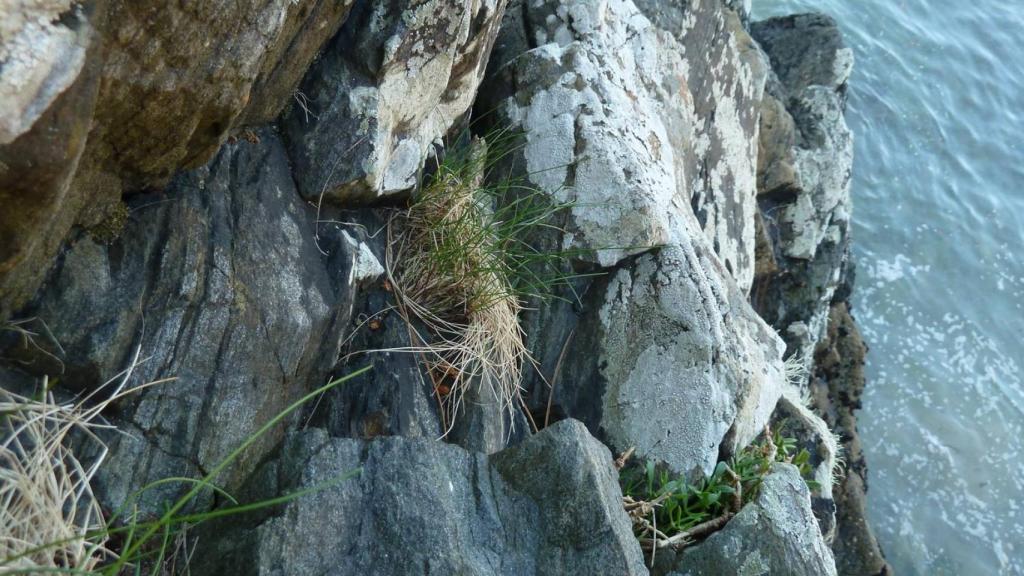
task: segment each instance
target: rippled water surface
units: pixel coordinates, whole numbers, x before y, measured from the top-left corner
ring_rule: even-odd
[[[836,18],[858,60],[851,82],[848,120],[857,137],[853,187],[855,250],[859,266],[854,310],[869,343],[868,386],[859,422],[870,466],[869,515],[889,559],[899,574],[1024,574],[1024,383],[1020,370],[1024,355],[1024,0],[754,0],[755,18],[817,9]]]

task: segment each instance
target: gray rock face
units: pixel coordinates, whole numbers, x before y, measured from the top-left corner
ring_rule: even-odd
[[[589,436],[581,424],[567,421],[557,424],[518,446],[489,457],[436,441],[395,437],[369,441],[330,438],[315,428],[290,437],[277,458],[266,463],[253,479],[253,497],[265,497],[285,490],[313,486],[360,466],[361,476],[293,501],[270,514],[234,519],[206,531],[192,569],[198,574],[345,574],[402,575],[416,573],[439,574],[645,574],[640,551],[622,507],[610,452]]]
[[[494,82],[483,90],[503,116],[526,132],[521,161],[532,183],[561,200],[573,200],[563,247],[595,250],[594,264],[617,267],[590,287],[555,395],[560,408],[602,433],[616,451],[635,446],[639,455],[664,461],[680,472],[711,472],[721,448],[727,453],[750,440],[763,428],[782,390],[781,342],[747,305],[743,284],[753,273],[753,246],[756,114],[742,107],[759,100],[764,71],[757,72],[737,44],[742,31],[734,14],[717,3],[696,13],[673,13],[680,24],[674,34],[654,25],[631,1],[524,2],[521,11],[512,10],[496,48]],[[704,55],[687,58],[686,46],[678,40],[693,32],[693,19],[714,19],[725,28],[714,44],[725,60],[700,87],[699,98],[687,82],[688,70]],[[691,198],[692,188],[718,191],[717,198],[734,206]],[[541,319],[537,331],[564,331],[564,316],[557,313],[550,328]],[[732,240],[727,245],[715,241],[720,232]],[[532,42],[538,47],[519,53]],[[747,57],[757,51],[751,43]]]
[[[369,281],[358,292],[353,303],[350,326],[336,371],[343,374],[371,364],[372,369],[342,386],[329,391],[317,404],[311,422],[326,429],[333,436],[368,439],[380,436],[396,436],[437,439],[443,432],[430,379],[421,368],[419,355],[407,352],[364,352],[406,348],[410,347],[409,328],[393,308],[394,300],[379,281]],[[354,213],[350,211],[344,215],[325,213],[325,218],[362,223],[361,227],[351,227],[341,236],[355,239],[373,258],[373,262],[383,262],[387,233],[379,231],[386,225],[387,216],[368,209]],[[349,251],[324,244],[325,251],[345,257]],[[322,225],[322,230],[334,225]]]
[[[33,358],[28,370],[60,375],[64,385],[89,389],[120,372],[131,360],[137,345],[144,360],[136,371],[135,384],[168,377],[177,378],[135,394],[118,409],[117,422],[128,435],[112,435],[110,459],[97,480],[108,501],[119,504],[128,493],[154,480],[168,476],[199,475],[210,469],[253,432],[307,390],[322,383],[336,356],[355,290],[347,281],[350,272],[340,266],[329,270],[314,243],[312,213],[295,192],[283,148],[272,132],[263,132],[261,144],[232,144],[207,166],[179,177],[166,193],[136,198],[122,236],[107,246],[84,236],[70,245],[31,314],[45,321],[62,348],[51,351],[63,361],[63,368],[48,364],[48,357]],[[229,485],[242,478],[283,435],[283,427],[254,445],[227,478]],[[148,492],[143,508],[175,493],[181,486]]]
[[[214,0],[198,3],[33,0],[0,23],[0,321],[17,309],[46,323],[48,354],[18,346],[0,332],[0,386],[30,386],[28,375],[58,374],[65,393],[91,389],[123,369],[141,349],[134,382],[177,377],[125,399],[108,417],[127,435],[110,435],[111,454],[95,485],[111,509],[144,484],[171,476],[200,477],[280,409],[328,378],[371,363],[373,370],[333,391],[253,445],[220,481],[249,502],[316,485],[359,466],[362,475],[281,506],[206,526],[192,568],[198,574],[646,574],[641,554],[623,510],[610,451],[589,434],[696,477],[753,439],[773,414],[796,418],[823,474],[836,454],[820,420],[784,393],[783,342],[750,306],[747,294],[795,352],[809,358],[846,271],[851,140],[842,117],[850,57],[830,19],[807,15],[755,24],[748,35],[749,0],[509,0],[385,0]],[[544,373],[555,385],[550,400],[559,422],[534,435],[518,413],[513,434],[504,412],[473,391],[445,443],[433,385],[415,353],[351,353],[412,345],[382,278],[385,209],[353,206],[406,191],[447,132],[465,123],[470,109],[493,124],[521,129],[524,148],[507,161],[555,199],[576,201],[561,232],[529,240],[584,252],[565,269],[599,274],[573,280],[580,300],[546,302],[525,314],[524,324]],[[783,465],[767,479],[762,494],[723,530],[668,562],[682,573],[835,573],[802,479]],[[840,510],[836,529],[845,572],[884,566],[869,529]],[[818,365],[830,399],[834,382],[857,382],[857,371],[822,355]],[[184,490],[171,483],[144,494],[142,512],[154,512]],[[228,144],[203,166],[232,131],[273,121],[291,100],[277,127]],[[862,511],[859,474],[835,492],[836,501]],[[829,421],[849,433],[853,414],[839,410]],[[536,385],[531,404],[546,407],[550,387]],[[45,275],[49,281],[28,308],[21,308]],[[315,213],[307,201],[329,198]],[[191,507],[211,508],[212,496]]]
[[[757,112],[766,74],[764,59],[744,31],[736,14],[714,1],[682,13],[666,7],[655,25],[629,0],[601,2],[523,2],[522,15],[511,10],[495,55],[498,78],[511,86],[488,86],[492,99],[483,108],[495,108],[503,121],[526,131],[524,161],[532,183],[562,200],[575,200],[566,241],[569,247],[596,250],[595,262],[609,267],[627,256],[673,241],[673,212],[693,210],[720,257],[743,289],[749,288],[753,273],[754,230]],[[663,9],[653,2],[641,4],[651,11]],[[717,32],[703,37],[704,28]]]
[[[283,121],[301,193],[313,200],[323,194],[338,201],[369,200],[411,188],[433,142],[443,136],[472,105],[504,10],[505,0],[431,0],[424,2],[393,0],[382,2],[359,2],[342,32],[311,71],[301,89],[305,106],[292,108]]]
[[[677,3],[652,0],[639,0],[636,5],[657,25],[670,32],[677,40],[683,56],[686,89],[691,95],[696,124],[694,140],[684,144],[693,148],[688,164],[690,203],[713,247],[743,290],[749,290],[754,274],[754,234],[753,215],[757,212],[755,171],[758,155],[758,111],[768,73],[768,60],[741,23],[750,8],[743,1]]]
[[[783,345],[750,309],[742,293],[734,285],[722,281],[725,273],[708,247],[680,244],[638,258],[631,267],[620,269],[592,286],[589,304],[594,313],[583,318],[566,369],[565,388],[584,387],[592,391],[597,383],[603,384],[598,425],[616,450],[623,451],[632,446],[641,455],[663,461],[680,472],[710,474],[723,449],[727,454],[746,444],[762,430],[780,394],[784,378],[779,361]]]
[[[836,574],[836,567],[830,550],[823,540],[812,512],[807,487],[796,468],[787,464],[777,464],[765,479],[757,499],[743,508],[722,530],[713,534],[700,544],[685,550],[679,558],[672,576],[710,576],[722,574],[755,575],[826,576]]]
[[[833,20],[823,15],[799,15],[753,23],[750,30],[769,56],[778,79],[772,78],[762,109],[758,182],[761,213],[778,270],[761,276],[751,298],[764,318],[781,332],[791,350],[809,364],[815,345],[824,334],[829,302],[842,281],[848,253],[848,233],[850,208],[849,183],[852,166],[853,140],[843,116],[845,104],[845,84],[852,66],[852,51],[845,47]]]
[[[129,2],[42,0],[22,3],[5,10],[0,35],[0,200],[6,208],[0,218],[0,317],[5,319],[34,293],[72,226],[95,226],[113,212],[123,192],[166,183],[176,169],[204,164],[234,128],[272,120],[290,99],[303,71],[345,18],[351,2],[309,0],[216,0],[182,4],[143,0]]]
[[[353,303],[350,326],[335,373],[344,374],[370,364],[373,369],[330,391],[318,401],[310,419],[313,424],[327,429],[331,435],[366,439],[381,436],[397,436],[438,439],[447,431],[446,440],[472,451],[488,453],[496,452],[522,439],[531,428],[521,414],[510,424],[507,412],[477,385],[467,390],[461,413],[450,428],[439,416],[439,408],[432,380],[423,368],[422,355],[411,351],[410,330],[395,308],[394,298],[382,280],[363,280]],[[368,208],[343,211],[328,206],[321,215],[327,222],[321,224],[321,247],[333,256],[337,253],[345,260],[355,253],[357,265],[351,269],[356,278],[360,269],[378,267],[386,252],[387,234],[382,231],[389,215],[385,210]],[[338,239],[346,244],[341,249],[325,240],[325,232],[333,229]],[[339,221],[348,222],[345,226],[335,229]],[[357,266],[363,260],[371,262],[368,266]],[[359,252],[354,251],[352,240],[359,245]]]

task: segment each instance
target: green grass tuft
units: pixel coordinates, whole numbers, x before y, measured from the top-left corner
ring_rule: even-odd
[[[556,222],[558,214],[570,205],[555,201],[550,194],[527,185],[526,180],[497,173],[497,168],[518,148],[515,132],[499,130],[450,150],[412,197],[407,208],[390,219],[387,269],[400,312],[409,326],[414,345],[404,350],[423,354],[441,406],[446,434],[452,427],[468,387],[479,381],[510,414],[522,404],[521,387],[523,367],[535,364],[526,346],[518,316],[528,301],[550,297],[555,287],[568,284],[573,275],[563,272],[570,252],[540,250],[534,240],[547,230],[562,236]]]
[[[626,508],[633,522],[634,530],[644,549],[650,552],[668,546],[679,548],[720,528],[747,503],[757,498],[763,480],[775,462],[784,462],[796,465],[811,490],[818,490],[809,461],[811,455],[806,449],[796,450],[796,441],[777,432],[770,437],[752,444],[727,462],[720,462],[710,476],[696,483],[688,483],[686,478],[673,474],[652,462],[634,464],[623,467],[620,472],[620,482]]]
[[[88,397],[74,405],[58,405],[51,394],[44,393],[40,399],[25,398],[0,390],[0,421],[3,425],[0,447],[0,561],[0,575],[17,574],[66,573],[111,576],[125,574],[164,573],[168,560],[189,528],[212,519],[280,505],[347,480],[359,472],[358,468],[321,484],[262,501],[241,504],[214,482],[253,443],[310,400],[370,369],[366,367],[327,384],[298,399],[253,433],[201,479],[173,477],[156,481],[131,494],[120,510],[105,519],[89,484],[102,462],[103,456],[86,467],[68,446],[67,437],[75,429],[102,444],[93,429],[111,427],[94,421],[106,405],[140,388],[124,389],[133,371],[128,369],[108,399],[87,407]],[[183,496],[169,505],[158,519],[143,522],[135,510],[135,500],[144,492],[169,483],[181,483],[193,486]],[[221,495],[232,505],[203,513],[179,514],[187,505],[208,489]],[[131,367],[137,366],[138,351]]]

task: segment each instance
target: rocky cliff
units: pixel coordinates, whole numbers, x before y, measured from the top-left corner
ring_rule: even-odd
[[[88,394],[131,365],[135,382],[175,379],[136,392],[108,407],[105,459],[91,483],[108,511],[130,504],[153,516],[192,487],[163,478],[204,476],[246,444],[216,481],[240,499],[260,501],[318,486],[306,496],[202,525],[190,569],[197,574],[648,574],[877,574],[889,570],[863,517],[866,471],[855,432],[865,350],[849,312],[852,138],[843,117],[852,56],[832,19],[816,14],[751,22],[748,3],[725,0],[213,0],[198,3],[36,0],[0,8],[0,321],[4,389],[25,389],[46,375],[61,395]],[[526,242],[555,252],[565,278],[552,299],[526,299],[519,319],[532,359],[523,372],[520,401],[509,414],[490,397],[479,377],[453,412],[444,407],[445,384],[417,352],[421,330],[404,313],[393,283],[391,219],[467,135],[487,138],[497,130],[516,135],[495,166],[564,210]],[[750,444],[768,427],[783,430],[809,451],[812,485],[789,463],[768,470],[758,495],[712,535],[652,557],[643,553],[623,507],[614,458],[625,451],[695,483]],[[331,390],[246,445],[263,424],[322,383],[367,365],[372,369]],[[203,491],[184,510],[200,514],[226,505],[219,492]],[[357,467],[358,479],[322,484]]]

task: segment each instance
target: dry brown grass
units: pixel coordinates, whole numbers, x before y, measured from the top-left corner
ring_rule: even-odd
[[[489,195],[480,194],[487,147],[476,140],[467,158],[453,169],[445,165],[409,206],[390,220],[386,271],[400,311],[409,326],[414,345],[401,350],[422,353],[434,383],[448,433],[461,407],[468,387],[478,382],[493,396],[494,400],[511,414],[522,403],[520,385],[524,363],[532,362],[518,318],[522,308],[521,295],[513,288],[513,265],[507,260],[505,250],[509,242],[507,222],[496,221]]]
[[[142,388],[159,382],[128,388],[132,372],[131,368],[76,402],[59,402],[49,390],[47,379],[43,380],[42,392],[36,399],[0,389],[0,538],[0,574],[20,574],[59,571],[92,572],[103,562],[116,557],[110,549],[104,515],[90,483],[107,455],[107,448],[96,431],[113,428],[102,420],[100,414],[111,403]],[[70,445],[73,434],[80,434],[83,441],[97,443],[96,457],[82,462]],[[137,352],[132,367],[137,366]]]

